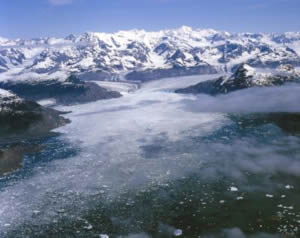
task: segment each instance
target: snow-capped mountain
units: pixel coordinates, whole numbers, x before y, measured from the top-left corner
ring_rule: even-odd
[[[105,79],[110,79],[117,75],[125,76],[130,79],[149,79],[149,73],[158,77],[194,74],[222,72],[230,71],[242,63],[247,63],[251,66],[276,68],[281,64],[291,64],[295,66],[300,66],[300,32],[293,32],[278,34],[231,33],[207,29],[194,29],[185,26],[178,29],[153,32],[148,32],[141,30],[122,31],[115,33],[85,33],[78,36],[70,35],[65,38],[44,38],[25,40],[21,39],[11,40],[0,37],[0,80],[35,79],[43,79],[64,78],[71,73],[79,75],[84,78]]]
[[[23,100],[11,92],[3,89],[0,89],[0,112],[7,111],[9,111],[11,109],[11,105],[15,103],[18,103],[22,101]]]
[[[196,94],[201,93],[213,95],[228,93],[238,90],[243,89],[254,87],[259,87],[278,86],[282,85],[286,83],[300,83],[300,72],[295,69],[292,65],[281,65],[275,69],[270,69],[254,68],[246,64],[241,64],[231,76],[225,76],[212,80],[205,81],[189,87],[181,89],[176,90],[175,92],[180,93],[191,93]]]

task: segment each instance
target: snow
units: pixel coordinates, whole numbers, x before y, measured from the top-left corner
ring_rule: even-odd
[[[75,36],[68,40],[64,38],[44,38],[25,40],[20,39],[14,40],[10,40],[3,38],[0,39],[0,49],[4,49],[16,52],[10,53],[8,57],[0,55],[7,62],[8,72],[3,74],[13,75],[17,77],[16,71],[24,73],[32,73],[36,70],[41,69],[48,69],[55,68],[59,71],[66,72],[80,72],[84,70],[96,71],[103,68],[107,71],[122,74],[132,70],[157,69],[161,69],[173,67],[173,63],[170,57],[179,49],[185,55],[185,59],[177,59],[177,63],[185,67],[194,67],[200,65],[196,58],[201,60],[200,64],[209,64],[215,67],[221,72],[226,65],[220,61],[223,57],[225,53],[223,49],[225,44],[236,44],[244,50],[242,52],[236,51],[226,52],[228,63],[226,64],[229,70],[236,65],[258,58],[264,62],[292,60],[299,61],[300,50],[300,38],[299,33],[288,33],[280,35],[284,38],[290,39],[291,43],[285,45],[275,41],[275,35],[267,34],[261,34],[257,37],[249,33],[231,34],[227,32],[212,30],[214,29],[196,29],[186,26],[177,29],[165,30],[154,32],[147,32],[143,30],[137,30],[121,31],[114,33],[108,33],[90,32]],[[153,50],[163,43],[169,44],[170,49],[160,55]],[[259,49],[263,46],[269,47],[272,52],[266,53]],[[24,55],[26,59],[21,62],[15,59]],[[38,57],[40,61],[37,65],[32,64]],[[296,55],[285,48],[289,47],[295,51]],[[127,47],[131,44],[135,45],[132,49]],[[119,68],[114,66],[123,66]],[[6,69],[2,65],[1,68]]]
[[[67,40],[60,38],[52,38],[52,37],[48,39],[47,43],[50,45],[68,44],[69,42]]]
[[[252,67],[247,64],[244,64],[244,69],[246,69],[246,77],[251,77],[255,76],[256,72],[255,68]]]
[[[13,102],[18,102],[22,100],[22,99],[18,97],[14,94],[9,91],[5,90],[0,88],[0,112],[7,111],[5,110],[10,110],[9,104]]]
[[[16,96],[12,93],[6,90],[0,88],[0,99],[3,98],[15,97]]]
[[[288,44],[287,45],[288,47],[292,49],[299,55],[300,55],[300,42],[298,41]]]
[[[46,58],[45,60],[38,63],[32,68],[36,69],[35,68],[39,69],[42,68],[48,69],[47,68],[55,66],[55,62],[51,59],[50,58]]]
[[[77,63],[79,64],[74,64],[76,65],[74,66],[79,65],[82,67],[80,68],[87,69],[92,66],[95,65],[94,59],[91,57],[85,57],[87,58],[83,58],[80,62]]]
[[[43,106],[46,106],[47,107],[56,105],[56,100],[52,98],[48,99],[46,99],[38,101],[36,102]]]

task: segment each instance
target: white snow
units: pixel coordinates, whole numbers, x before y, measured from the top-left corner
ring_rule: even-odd
[[[45,99],[37,101],[37,103],[38,103],[43,106],[49,107],[50,106],[54,106],[56,104],[56,100],[53,98],[48,98],[50,99]]]
[[[141,30],[120,31],[115,33],[107,33],[89,32],[78,36],[74,36],[74,39],[68,40],[61,38],[45,38],[26,40],[19,39],[11,40],[0,37],[0,49],[10,52],[9,54],[1,53],[0,55],[7,63],[0,68],[6,70],[7,66],[6,78],[13,79],[19,78],[20,74],[26,73],[29,80],[30,74],[38,70],[45,70],[54,68],[62,72],[80,72],[84,70],[96,71],[105,67],[110,72],[121,74],[134,70],[157,69],[164,69],[173,67],[174,62],[185,67],[193,67],[207,63],[213,66],[221,72],[225,69],[225,64],[220,61],[224,56],[228,60],[227,67],[230,71],[232,67],[245,62],[251,59],[259,59],[263,62],[274,61],[299,60],[300,50],[300,38],[299,33],[290,33],[282,34],[282,37],[292,40],[290,44],[284,44],[275,42],[275,36],[271,34],[261,34],[257,37],[253,37],[250,33],[232,34],[226,32],[209,29],[193,29],[187,25],[177,29],[165,30],[154,32],[148,32]],[[156,47],[162,44],[167,44],[170,48],[161,54],[155,52]],[[185,59],[178,58],[173,62],[170,57],[179,49],[183,53]],[[237,46],[242,48],[242,52],[230,48],[226,46],[232,44],[237,44]],[[261,45],[271,49],[271,51],[267,53],[260,49]],[[290,52],[286,47],[293,49],[296,53]],[[24,57],[20,62],[16,59]],[[41,75],[41,79],[48,76]],[[38,64],[34,63],[38,58]],[[196,58],[200,59],[199,63]]]
[[[16,95],[6,90],[0,88],[0,100],[2,98],[13,97]]]
[[[255,68],[252,67],[247,64],[244,64],[244,68],[246,69],[246,76],[249,77],[253,76],[257,73],[256,72]]]

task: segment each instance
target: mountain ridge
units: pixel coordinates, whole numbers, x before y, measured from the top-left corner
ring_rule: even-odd
[[[277,67],[281,64],[291,64],[296,67],[300,67],[300,32],[272,33],[232,33],[210,29],[194,29],[184,26],[176,29],[149,32],[142,30],[121,31],[114,33],[87,32],[77,36],[71,35],[64,38],[56,38],[52,37],[24,40],[20,39],[10,40],[0,37],[0,80],[35,79],[53,78],[58,74],[57,78],[65,78],[70,74],[76,74],[85,79],[87,75],[95,75],[92,77],[100,80],[113,78],[117,75],[126,76],[131,73],[147,72],[157,70],[171,71],[176,68],[177,72],[170,73],[170,76],[208,73],[207,70],[199,70],[205,68],[213,68],[212,72],[219,72],[234,71],[236,67],[242,63],[246,63],[254,67]],[[163,72],[162,77],[168,76],[168,73]],[[190,68],[199,69],[191,72]],[[137,74],[142,80],[143,75]]]
[[[242,63],[231,76],[223,76],[216,79],[204,81],[194,85],[188,87],[175,90],[176,93],[193,94],[201,94],[199,93],[208,94],[214,96],[221,94],[225,94],[244,89],[255,87],[261,87],[280,86],[287,83],[300,83],[300,71],[295,70],[295,68],[291,65],[283,65],[271,71],[269,70],[258,70],[244,63]]]

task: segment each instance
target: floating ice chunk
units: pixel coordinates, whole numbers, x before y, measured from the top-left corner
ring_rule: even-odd
[[[281,198],[286,198],[286,195],[281,195]]]
[[[238,190],[238,188],[236,187],[232,187],[234,186],[230,187],[230,191],[233,192],[237,192]]]
[[[176,229],[174,232],[174,236],[181,236],[183,233],[184,232],[180,229]]]
[[[34,210],[33,213],[34,214],[36,215],[40,213],[40,211],[38,210]]]
[[[294,188],[294,187],[290,185],[286,185],[285,188],[289,190]]]
[[[273,198],[274,196],[275,195],[267,194],[266,193],[266,197],[269,198]]]
[[[84,229],[89,230],[93,229],[93,227],[90,223],[89,225],[84,227]]]
[[[100,233],[99,238],[109,238],[109,236],[105,234],[101,234]]]
[[[245,197],[240,197],[242,196],[235,198],[238,200],[243,200],[244,198]]]
[[[225,204],[225,200],[220,200],[219,203],[223,204],[224,202]]]

